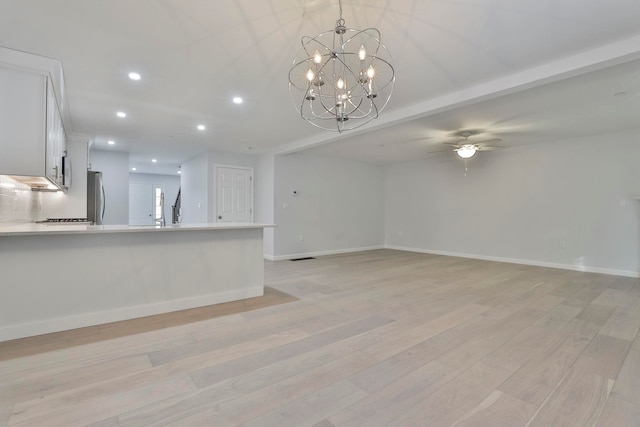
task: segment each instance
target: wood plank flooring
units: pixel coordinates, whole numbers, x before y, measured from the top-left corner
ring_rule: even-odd
[[[379,250],[299,261],[265,262],[266,296],[261,298],[0,343],[0,426],[296,426],[336,427],[345,426],[617,426],[640,426],[640,280],[612,276],[388,250]]]

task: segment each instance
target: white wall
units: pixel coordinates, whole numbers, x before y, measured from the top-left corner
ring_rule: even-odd
[[[136,173],[129,173],[129,184],[136,183],[141,183],[150,184],[154,187],[162,187],[165,197],[164,213],[166,224],[171,224],[172,218],[172,205],[175,204],[177,195],[180,188],[181,177],[177,175],[151,174]]]
[[[395,164],[386,167],[386,244],[391,247],[415,249],[421,251],[554,266],[624,275],[635,275],[640,270],[639,241],[640,203],[632,198],[640,193],[640,131],[595,136],[577,140],[532,145],[479,154],[468,163],[468,176],[464,176],[464,162],[452,156],[446,158]]]
[[[182,215],[181,222],[186,223],[208,223],[209,176],[208,167],[208,157],[207,153],[203,153],[184,162],[181,167],[182,173],[181,177],[182,189]]]
[[[258,172],[255,175],[255,213],[254,220],[259,223],[274,224],[275,220],[274,210],[275,186],[274,178],[275,172],[275,156],[271,155],[264,155],[259,158]],[[273,258],[275,254],[274,241],[275,228],[265,228],[263,234],[264,255],[268,258]]]
[[[381,247],[384,243],[384,169],[380,166],[342,159],[296,154],[275,157],[275,220],[278,226],[275,230],[275,257],[279,259],[302,255],[343,252],[362,248]],[[292,195],[295,189],[297,196]]]
[[[128,224],[129,207],[129,154],[125,152],[93,150],[89,153],[91,170],[103,172],[103,183],[105,191],[105,213],[103,221],[103,225],[111,225]]]

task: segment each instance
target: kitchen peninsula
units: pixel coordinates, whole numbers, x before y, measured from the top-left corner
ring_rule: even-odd
[[[28,224],[0,225],[0,341],[209,305],[264,295],[263,229],[269,224],[217,223],[213,224],[188,224],[161,226],[112,226]]]

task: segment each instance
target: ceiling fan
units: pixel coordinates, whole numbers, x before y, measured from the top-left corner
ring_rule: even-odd
[[[503,146],[495,145],[490,145],[492,144],[501,142],[502,140],[498,138],[479,142],[471,142],[468,138],[479,133],[480,132],[468,131],[459,131],[454,135],[464,138],[456,142],[445,142],[444,144],[452,146],[455,153],[460,157],[464,159],[468,159],[474,156],[477,151],[490,151],[504,148]],[[429,153],[441,152],[450,150],[437,150],[435,151],[430,151]]]

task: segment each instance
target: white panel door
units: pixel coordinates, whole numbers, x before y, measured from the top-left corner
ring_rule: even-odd
[[[252,208],[253,202],[252,179],[252,169],[248,168],[241,168],[216,166],[216,173],[217,209],[216,214],[217,222],[253,222]]]
[[[129,188],[129,225],[155,225],[154,210],[154,191],[152,183],[130,183]]]

